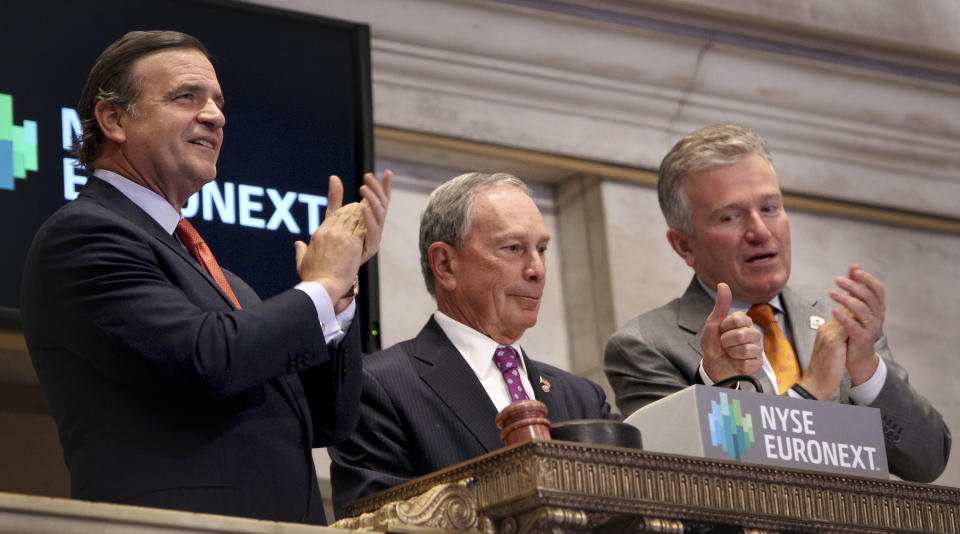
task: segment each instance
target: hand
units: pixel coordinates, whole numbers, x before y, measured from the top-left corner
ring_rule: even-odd
[[[850,266],[848,277],[836,277],[836,283],[845,293],[835,289],[830,292],[831,297],[843,307],[833,310],[833,315],[849,336],[847,347],[846,366],[854,385],[859,385],[869,379],[875,372],[879,363],[879,357],[874,350],[874,345],[885,319],[884,286],[879,280],[856,264]]]
[[[363,208],[358,202],[342,207],[343,185],[336,176],[331,176],[329,189],[327,210],[323,221],[311,237],[309,246],[302,241],[295,242],[297,270],[302,281],[319,281],[329,295],[332,303],[337,303],[352,285],[360,265],[364,239],[361,224],[364,219]]]
[[[382,182],[377,180],[373,173],[364,174],[364,185],[359,189],[362,199],[360,203],[363,207],[363,218],[361,222],[364,233],[364,243],[361,263],[365,263],[378,251],[390,197],[392,181],[392,171],[385,170]]]
[[[753,322],[743,311],[728,315],[732,299],[731,291],[725,282],[717,285],[717,297],[715,306],[705,323],[701,338],[701,346],[703,350],[703,369],[714,383],[736,375],[753,375],[762,367],[762,334],[753,327]]]
[[[801,386],[820,400],[828,399],[836,392],[842,380],[847,356],[847,334],[836,318],[832,317],[818,328],[810,364],[798,382]]]

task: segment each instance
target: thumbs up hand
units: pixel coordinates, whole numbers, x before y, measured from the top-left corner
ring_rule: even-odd
[[[743,312],[729,313],[732,297],[731,291],[725,282],[717,285],[717,298],[714,308],[706,320],[701,337],[701,345],[703,352],[702,368],[714,383],[736,375],[752,375],[762,367],[762,334],[753,327],[753,321]]]

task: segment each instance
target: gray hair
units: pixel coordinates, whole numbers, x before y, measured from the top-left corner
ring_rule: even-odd
[[[669,227],[676,228],[688,234],[692,234],[693,226],[687,198],[682,187],[685,176],[719,165],[727,165],[739,162],[743,157],[753,154],[761,156],[773,168],[772,159],[765,140],[755,132],[741,125],[730,123],[725,123],[706,127],[691,133],[677,142],[664,158],[661,163],[658,176],[658,198],[661,210]]]
[[[513,186],[530,196],[530,189],[521,179],[506,173],[488,173],[471,172],[455,177],[440,186],[432,192],[420,220],[419,244],[421,269],[429,293],[435,297],[434,279],[429,259],[428,251],[431,244],[437,242],[447,243],[459,249],[463,246],[466,237],[470,231],[472,220],[472,208],[477,194],[481,191],[501,186]]]

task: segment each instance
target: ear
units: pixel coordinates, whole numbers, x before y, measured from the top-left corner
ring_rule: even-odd
[[[667,232],[667,238],[671,246],[684,260],[690,267],[695,268],[695,256],[690,244],[690,238],[682,230],[670,227]]]
[[[98,123],[101,130],[106,138],[117,143],[122,143],[126,141],[126,136],[124,128],[125,120],[128,116],[125,110],[121,107],[115,104],[108,103],[99,99],[95,105],[94,115]]]
[[[456,271],[458,255],[457,249],[448,243],[442,242],[433,242],[428,249],[428,257],[434,278],[435,289],[440,288],[446,291],[453,291],[456,287]]]

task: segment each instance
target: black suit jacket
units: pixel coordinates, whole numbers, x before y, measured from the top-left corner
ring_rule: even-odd
[[[350,501],[503,447],[495,420],[498,411],[473,371],[432,317],[417,336],[364,359],[361,419],[350,440],[330,449],[334,507],[338,518],[343,516],[343,506]],[[527,371],[537,399],[547,405],[549,419],[553,422],[582,419],[620,418],[611,412],[602,390],[597,384],[549,365],[531,360],[524,355]],[[550,384],[549,392],[542,390],[542,380]]]
[[[262,302],[251,288],[229,271],[224,272],[243,309],[238,312],[203,268],[149,216],[109,184],[92,176],[78,198],[57,211],[38,231],[25,265],[21,309],[26,342],[60,434],[74,498],[288,521],[325,522],[310,448],[346,438],[357,420],[360,386],[359,330],[354,326],[338,348],[326,346],[313,303],[304,293],[293,289]]]

